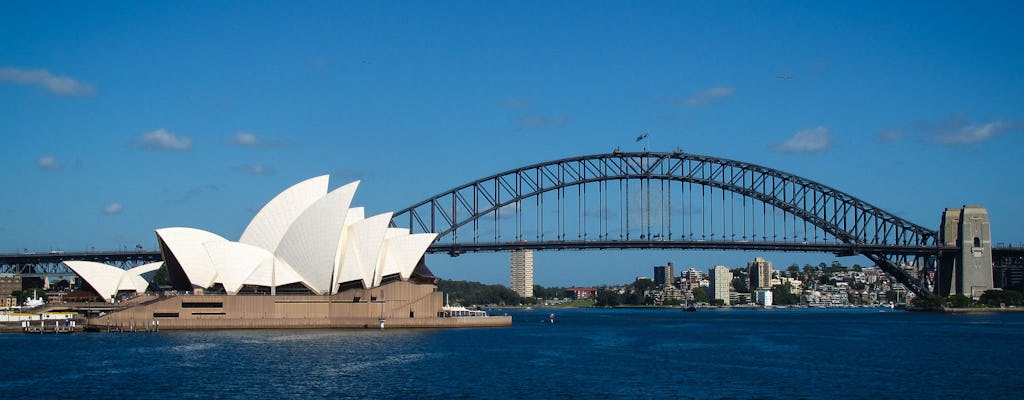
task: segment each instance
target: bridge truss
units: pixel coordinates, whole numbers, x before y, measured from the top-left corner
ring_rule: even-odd
[[[440,193],[394,214],[391,225],[410,228],[414,232],[432,232],[440,235],[428,251],[456,255],[465,252],[531,249],[722,249],[831,252],[842,256],[862,254],[921,297],[931,297],[932,264],[929,260],[945,250],[938,246],[936,232],[908,221],[834,188],[785,172],[745,162],[686,153],[616,152],[544,162],[495,174]]]
[[[8,254],[0,255],[0,273],[11,274],[18,274],[24,277],[48,277],[69,276],[75,274],[62,263],[66,260],[76,260],[100,262],[124,269],[129,269],[146,263],[162,261],[161,254],[157,251],[135,250],[137,251],[104,251],[64,252]]]

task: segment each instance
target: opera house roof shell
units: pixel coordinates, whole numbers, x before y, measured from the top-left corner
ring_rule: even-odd
[[[250,222],[238,241],[231,241],[214,233],[188,227],[171,227],[156,230],[159,247],[173,285],[176,289],[211,288],[220,285],[228,295],[237,293],[247,286],[272,288],[300,284],[314,294],[336,294],[341,287],[373,288],[390,279],[408,280],[436,234],[410,234],[408,229],[389,227],[392,212],[366,217],[363,208],[350,206],[358,185],[358,180],[328,192],[329,175],[322,175],[299,183],[281,192],[263,207]],[[145,287],[129,274],[136,269],[119,274],[87,262],[67,261],[68,265],[95,289],[105,296],[124,290],[144,291]]]

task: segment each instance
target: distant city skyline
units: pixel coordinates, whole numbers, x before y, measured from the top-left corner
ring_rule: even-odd
[[[237,238],[260,205],[293,182],[325,174],[335,175],[331,188],[362,179],[357,203],[374,205],[366,214],[397,210],[461,184],[523,165],[616,149],[689,152],[756,163],[827,184],[925,227],[937,230],[943,209],[981,203],[989,210],[993,243],[1024,243],[1024,214],[1019,211],[1021,164],[1017,150],[1024,147],[1024,50],[1017,19],[1024,7],[1020,2],[848,3],[767,3],[752,1],[696,3],[484,3],[410,4],[313,2],[294,5],[226,1],[217,3],[0,3],[0,121],[0,177],[5,184],[0,206],[0,252],[156,248],[155,228],[190,226]],[[535,283],[547,286],[590,286],[625,282],[671,260],[678,269],[737,268],[759,256],[779,267],[833,261],[831,254],[694,251],[535,252]],[[508,284],[508,253],[428,255],[429,268],[444,278]],[[840,258],[844,264],[870,264],[865,258]]]

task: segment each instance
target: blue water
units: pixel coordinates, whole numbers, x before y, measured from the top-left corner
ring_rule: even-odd
[[[403,330],[266,330],[139,333],[82,333],[71,335],[0,334],[4,362],[0,366],[0,398],[210,398],[259,399],[300,398],[738,398],[848,398],[897,399],[1022,398],[1024,388],[1024,312],[955,315],[852,309],[830,310],[702,310],[696,313],[659,309],[563,309],[557,310],[497,311],[514,315],[512,328]],[[550,312],[557,313],[554,325],[547,321]]]

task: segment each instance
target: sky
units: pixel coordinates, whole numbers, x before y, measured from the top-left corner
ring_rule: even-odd
[[[368,215],[400,209],[477,178],[535,163],[620,149],[686,152],[751,162],[824,183],[918,224],[937,230],[943,208],[979,203],[989,208],[994,243],[1024,243],[1024,214],[1020,207],[1024,141],[1024,2],[865,1],[807,2],[722,1],[311,2],[111,2],[0,2],[0,253],[29,251],[156,248],[155,228],[187,225],[236,239],[259,208],[282,190],[306,178],[331,173],[331,188],[362,180],[353,204],[366,206]],[[539,252],[535,256],[535,283],[546,286],[622,284],[671,260],[679,268],[737,267],[760,255],[782,268],[792,263],[832,262],[832,254],[676,251]],[[428,255],[428,265],[443,278],[508,284],[508,254]],[[866,258],[841,258],[843,263],[867,263]],[[651,134],[643,144],[633,141],[643,131]]]

